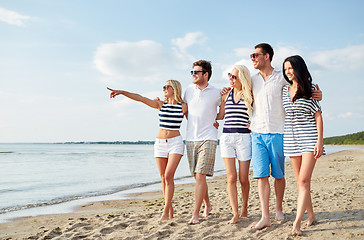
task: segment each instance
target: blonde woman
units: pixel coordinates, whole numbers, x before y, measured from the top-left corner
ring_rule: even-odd
[[[222,104],[221,108],[225,111],[220,111],[216,119],[220,120],[225,119],[222,136],[221,135],[220,141],[221,155],[224,160],[227,176],[227,188],[231,205],[233,212],[233,217],[228,223],[233,224],[238,222],[241,217],[247,217],[248,214],[247,209],[250,186],[249,177],[248,179],[251,156],[251,140],[250,131],[248,128],[249,118],[252,108],[253,100],[250,73],[246,66],[240,65],[235,65],[232,70],[228,75],[231,89],[228,93],[222,96]],[[238,207],[237,176],[237,171],[235,161],[237,158],[239,165],[239,179],[241,186],[243,201],[242,213],[239,215]]]
[[[174,193],[174,175],[178,165],[184,153],[184,143],[179,130],[184,116],[187,116],[188,109],[187,104],[183,102],[181,95],[182,89],[180,82],[176,80],[168,80],[163,87],[164,97],[165,97],[164,101],[150,99],[135,93],[131,93],[123,90],[115,90],[108,88],[107,89],[111,91],[110,98],[114,98],[116,96],[121,94],[133,100],[141,102],[151,107],[159,110],[159,130],[154,147],[154,156],[156,160],[161,178],[162,188],[165,200],[165,206],[160,221],[164,221],[173,218],[173,213],[172,200]]]

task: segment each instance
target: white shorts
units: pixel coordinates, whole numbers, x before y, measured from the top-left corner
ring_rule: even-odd
[[[220,147],[221,157],[224,158],[235,158],[239,160],[240,161],[246,161],[251,159],[252,157],[251,137],[250,133],[223,133],[220,138]]]
[[[183,155],[184,153],[184,145],[183,140],[181,135],[176,137],[168,139],[159,139],[157,138],[154,145],[154,157],[157,157],[168,158],[169,154],[178,154]]]

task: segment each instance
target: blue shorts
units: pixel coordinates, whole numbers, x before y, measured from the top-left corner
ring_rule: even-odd
[[[270,175],[277,179],[280,179],[284,177],[284,167],[285,159],[283,151],[283,134],[264,134],[252,132],[252,156],[253,174],[253,178],[261,178],[266,177]]]

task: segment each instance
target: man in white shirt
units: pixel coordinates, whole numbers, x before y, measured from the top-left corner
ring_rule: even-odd
[[[285,187],[284,168],[283,139],[284,121],[285,115],[282,103],[282,92],[283,86],[287,84],[281,72],[274,69],[271,65],[273,54],[273,50],[271,46],[265,43],[256,45],[254,51],[250,56],[255,68],[260,72],[252,76],[252,87],[254,99],[251,125],[252,135],[252,150],[253,178],[258,178],[258,190],[262,211],[262,218],[253,228],[258,230],[271,225],[269,214],[269,197],[270,193],[269,176],[271,175],[275,178],[276,212],[276,220],[283,220],[284,218],[282,205]]]
[[[195,192],[195,206],[193,214],[189,224],[199,224],[199,214],[202,202],[206,202],[203,217],[207,217],[212,209],[208,194],[208,189],[206,176],[212,176],[214,171],[215,156],[217,144],[217,138],[218,132],[214,125],[216,121],[217,110],[221,103],[221,97],[220,90],[210,85],[209,82],[212,72],[212,68],[210,62],[203,60],[199,60],[193,64],[193,70],[191,73],[193,80],[193,84],[186,89],[184,97],[184,102],[188,104],[188,116],[186,142],[187,155],[190,167],[191,174],[194,175],[196,181]]]
[[[250,56],[255,69],[259,69],[259,73],[252,75],[252,87],[254,99],[251,124],[252,138],[252,152],[253,178],[258,179],[258,191],[261,205],[262,217],[258,223],[251,228],[259,230],[265,227],[271,226],[269,211],[269,201],[270,191],[269,176],[272,175],[275,179],[274,183],[276,199],[276,220],[283,220],[284,218],[282,203],[283,201],[285,187],[284,168],[285,157],[283,151],[283,137],[285,113],[282,102],[282,92],[283,86],[289,84],[285,80],[281,71],[274,69],[271,64],[274,52],[271,46],[266,43],[262,43],[255,46],[253,53]],[[321,91],[316,91],[312,96],[317,100],[321,100],[322,96]]]

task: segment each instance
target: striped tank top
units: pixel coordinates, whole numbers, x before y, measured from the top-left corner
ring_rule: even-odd
[[[229,94],[226,100],[225,105],[225,120],[223,129],[223,133],[250,133],[250,130],[249,130],[247,125],[249,120],[249,116],[247,112],[247,108],[243,99],[241,99],[237,102],[235,104],[234,97],[234,87]]]
[[[163,129],[170,130],[179,130],[183,119],[182,103],[172,104],[167,104],[167,102],[164,102],[159,112],[159,127]]]

